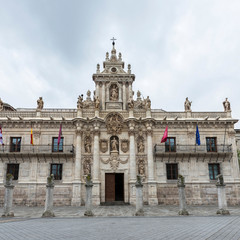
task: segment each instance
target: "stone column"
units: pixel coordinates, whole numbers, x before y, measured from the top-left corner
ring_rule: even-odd
[[[86,196],[85,207],[85,211],[84,215],[87,216],[92,216],[94,215],[92,211],[92,189],[93,185],[91,179],[91,175],[88,175],[86,178],[86,185],[85,183],[86,191]]]
[[[148,173],[148,201],[149,205],[158,205],[157,190],[157,182],[155,181],[154,172],[154,163],[153,152],[152,133],[152,125],[151,123],[147,123],[146,125],[147,129],[147,155]]]
[[[123,84],[123,110],[126,110],[126,86],[124,81]]]
[[[99,131],[99,127],[98,123],[95,123],[94,130],[94,139],[93,156],[93,185],[94,183],[93,192],[93,205],[100,205],[100,181],[99,177],[100,167],[99,146],[99,136],[100,132]]]
[[[137,176],[137,181],[135,185],[136,187],[136,211],[135,216],[144,216],[143,207],[143,183],[142,185],[141,177],[139,176]]]
[[[129,82],[129,99],[130,97],[131,95],[132,97],[132,84],[133,83]]]
[[[130,204],[135,204],[136,198],[135,188],[136,176],[136,162],[135,145],[135,133],[134,128],[135,126],[133,122],[132,121],[129,125],[130,144],[129,144],[130,149],[129,164],[130,178],[129,182],[130,194]]]
[[[53,198],[54,182],[54,178],[53,174],[50,174],[52,175],[47,178],[46,193],[46,197],[44,213],[43,212],[42,217],[55,217],[55,215],[53,211]]]
[[[185,191],[185,181],[183,176],[181,175],[179,175],[178,180],[178,185],[177,183],[179,195],[179,210],[178,214],[181,215],[189,215],[189,214],[186,208],[186,204]]]
[[[98,96],[99,98],[99,82],[96,82],[96,92],[95,97],[97,97]]]
[[[217,185],[216,183],[218,194],[218,208],[219,208],[216,213],[216,214],[225,215],[230,215],[230,213],[227,209],[227,203],[226,199],[225,186],[227,184],[224,184],[223,178],[222,174],[221,174],[217,176],[218,180]]]
[[[105,110],[105,82],[102,82],[102,109]]]
[[[74,206],[80,206],[81,204],[81,165],[82,167],[81,160],[81,150],[82,134],[81,127],[79,126],[76,131],[76,144],[75,151],[76,151],[75,155],[74,172],[73,191],[73,195],[71,205]]]
[[[14,186],[12,180],[13,182],[13,175],[9,173],[8,173],[6,177],[5,190],[4,205],[4,209],[2,217],[14,217],[14,213],[12,208],[13,198],[13,192]]]

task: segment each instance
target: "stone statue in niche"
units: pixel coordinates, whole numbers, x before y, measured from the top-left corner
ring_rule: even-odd
[[[84,175],[87,175],[91,174],[91,160],[89,159],[85,159],[83,166],[83,169]]]
[[[140,158],[138,161],[138,174],[142,176],[145,176],[145,163],[144,159]]]
[[[225,98],[227,99],[223,102],[224,110],[225,112],[230,111],[231,111],[230,101],[229,103],[228,98]]]
[[[144,145],[144,141],[143,138],[139,138],[137,145],[138,149],[138,153],[144,153],[144,149],[145,149]]]
[[[128,101],[128,107],[129,109],[133,109],[134,107],[134,101],[132,96],[131,95]]]
[[[187,97],[184,104],[185,110],[186,111],[191,111],[191,105],[193,103],[188,100],[188,97]]]
[[[79,95],[77,103],[77,109],[82,109],[83,107],[83,95],[79,96],[81,95]]]
[[[118,99],[118,88],[116,84],[115,84],[111,86],[110,91],[110,100],[113,101],[117,101]]]
[[[113,137],[110,142],[111,144],[111,151],[116,152],[118,152],[118,148],[119,146],[118,141],[116,137]]]
[[[86,136],[88,137],[85,137],[84,147],[85,149],[85,153],[91,153],[91,140],[90,136]]]
[[[44,103],[42,97],[39,97],[38,101],[37,99],[37,108],[38,110],[42,110],[44,105]]]
[[[98,95],[95,99],[94,97],[95,107],[95,109],[99,109],[100,107],[100,101]]]

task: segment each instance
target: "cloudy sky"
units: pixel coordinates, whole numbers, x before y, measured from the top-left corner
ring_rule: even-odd
[[[233,118],[240,118],[240,14],[240,0],[234,0],[123,0],[119,1],[109,0],[100,1],[94,0],[0,0],[0,79],[1,89],[0,96],[2,100],[17,108],[35,108],[38,97],[42,95],[46,108],[75,108],[78,95],[94,89],[92,75],[96,70],[96,65],[104,60],[106,52],[111,50],[111,37],[117,38],[116,49],[121,52],[126,66],[130,63],[132,67],[132,71],[136,76],[134,87],[135,92],[139,89],[145,97],[149,95],[152,102],[152,107],[169,111],[184,111],[183,103],[187,96],[192,102],[192,111],[223,111],[222,103],[226,96],[230,99]]]

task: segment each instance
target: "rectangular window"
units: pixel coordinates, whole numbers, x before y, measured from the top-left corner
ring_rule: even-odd
[[[9,173],[13,175],[14,179],[13,177],[13,180],[18,180],[19,170],[19,164],[7,164],[7,174]]]
[[[174,137],[169,137],[165,143],[165,152],[176,152],[176,138]]]
[[[10,140],[10,152],[20,152],[21,148],[21,137],[11,137]]]
[[[167,175],[167,179],[172,180],[174,180],[178,178],[178,164],[166,164]]]
[[[207,136],[206,141],[207,152],[217,152],[217,138],[215,137],[208,137]]]
[[[62,164],[51,164],[51,173],[49,173],[54,175],[54,179],[57,180],[62,180]]]
[[[59,144],[58,146],[58,137],[53,137],[52,142],[52,152],[63,152],[63,138],[62,136]]]
[[[209,176],[210,180],[216,180],[217,178],[216,179],[217,175],[221,174],[220,173],[220,164],[216,163],[214,164],[208,164],[209,172]]]

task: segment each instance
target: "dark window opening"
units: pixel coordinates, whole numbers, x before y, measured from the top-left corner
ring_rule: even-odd
[[[215,137],[208,137],[207,136],[206,141],[207,152],[217,152],[217,138]]]
[[[178,164],[166,164],[167,175],[167,179],[172,180],[178,179]]]
[[[51,164],[51,174],[55,175],[54,176],[54,179],[57,180],[62,180],[62,164]]]
[[[10,140],[10,152],[20,152],[21,148],[21,137],[11,137]]]
[[[14,179],[13,177],[13,180],[18,180],[19,172],[19,164],[7,164],[7,174],[9,173],[13,175]]]
[[[165,152],[176,152],[176,138],[174,137],[169,137],[165,143]]]
[[[58,137],[53,137],[52,142],[52,152],[63,152],[63,138],[62,136],[58,145]]]
[[[214,164],[208,164],[209,172],[209,176],[210,180],[216,180],[217,178],[216,179],[217,175],[221,174],[220,173],[220,164],[216,163]]]

